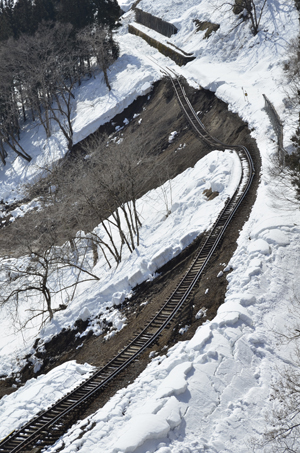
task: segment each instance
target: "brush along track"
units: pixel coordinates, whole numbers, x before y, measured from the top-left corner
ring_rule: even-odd
[[[37,416],[18,430],[12,433],[0,443],[0,452],[7,453],[25,452],[34,446],[40,447],[54,443],[79,416],[86,408],[112,380],[138,358],[138,356],[157,340],[162,332],[170,323],[183,305],[187,303],[193,290],[210,259],[214,253],[226,229],[244,198],[251,184],[254,174],[254,166],[248,150],[242,146],[228,146],[210,136],[191,105],[179,80],[175,73],[168,69],[163,71],[171,80],[183,112],[197,135],[211,147],[215,149],[231,149],[237,152],[241,162],[242,172],[240,182],[233,196],[227,199],[224,207],[220,213],[211,230],[203,240],[195,259],[185,275],[161,308],[135,338],[116,356],[102,368],[98,370],[89,378],[72,391],[58,401],[52,406]]]

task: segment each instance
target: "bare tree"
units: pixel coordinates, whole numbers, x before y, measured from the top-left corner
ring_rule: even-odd
[[[288,346],[287,350],[291,351],[289,360],[285,360],[285,365],[276,367],[273,374],[273,379],[270,385],[270,409],[266,415],[266,425],[263,434],[259,437],[253,437],[250,442],[254,451],[262,451],[266,453],[298,453],[300,448],[300,341],[300,331],[299,318],[300,312],[298,295],[295,293],[291,303],[289,321],[288,325],[284,325],[281,329],[273,332],[277,340],[278,344]]]
[[[69,150],[73,144],[73,132],[72,123],[73,101],[74,97],[73,90],[79,78],[79,73],[77,70],[77,59],[74,52],[72,44],[72,27],[70,24],[50,26],[47,24],[41,24],[34,36],[23,35],[17,42],[16,51],[23,69],[22,71],[25,76],[24,86],[24,90],[39,119],[45,130],[47,137],[51,136],[51,120],[56,121],[64,135],[67,141]]]
[[[99,280],[98,276],[92,271],[93,265],[92,258],[89,253],[90,247],[88,239],[81,238],[66,242],[61,246],[57,245],[58,239],[56,233],[51,227],[51,220],[44,216],[44,226],[36,231],[36,241],[31,241],[19,230],[20,236],[14,240],[21,243],[23,250],[27,250],[27,254],[19,258],[9,258],[5,257],[1,259],[0,274],[0,305],[14,305],[15,311],[24,310],[25,304],[27,308],[27,315],[21,327],[24,327],[35,318],[41,319],[41,325],[53,318],[55,312],[65,309],[74,295],[74,290],[82,282]],[[62,302],[58,304],[58,295]]]
[[[1,91],[0,106],[0,120],[1,124],[0,139],[21,156],[30,161],[30,157],[20,145],[21,118],[24,123],[30,115],[32,119],[37,120],[44,128],[48,139],[51,134],[51,121],[55,121],[59,126],[68,143],[68,148],[71,149],[73,144],[73,135],[72,118],[74,103],[74,88],[84,74],[84,68],[80,67],[80,54],[82,50],[75,38],[71,24],[57,24],[41,23],[33,36],[22,34],[18,40],[10,38],[7,42],[2,44],[0,51],[0,87]],[[1,153],[1,158],[5,161],[4,153]]]
[[[139,142],[124,142],[120,138],[118,143],[111,142],[108,147],[107,145],[101,147],[99,141],[90,142],[86,150],[90,156],[89,171],[94,175],[89,179],[92,181],[97,181],[97,189],[95,192],[95,186],[89,190],[89,196],[86,192],[85,196],[89,203],[99,197],[102,201],[101,205],[111,216],[106,220],[117,229],[121,243],[127,246],[128,249],[131,253],[139,244],[139,231],[142,224],[139,212],[137,206],[137,200],[143,193],[149,179],[157,169],[154,159],[145,150]],[[85,190],[89,187],[86,185]]]
[[[235,28],[244,22],[250,20],[251,25],[251,29],[254,36],[259,32],[261,20],[268,0],[230,0],[223,2],[217,6],[218,8],[225,9],[225,12],[231,12],[238,16],[239,21],[234,28]]]
[[[5,144],[20,156],[30,161],[31,158],[22,147],[20,143],[20,133],[23,123],[29,118],[36,120],[44,127],[47,138],[51,137],[51,124],[56,121],[67,142],[68,149],[71,150],[73,143],[73,127],[72,123],[75,100],[74,88],[85,75],[91,75],[92,68],[91,64],[92,58],[96,60],[98,66],[103,72],[107,88],[111,89],[108,77],[108,68],[119,55],[119,48],[113,37],[113,33],[108,26],[96,24],[88,27],[76,36],[70,24],[48,23],[42,22],[34,35],[22,34],[18,40],[11,38],[0,46],[0,157],[4,164],[6,156]]]
[[[20,140],[19,129],[16,124],[14,116],[8,113],[6,117],[0,123],[0,127],[1,155],[1,159],[4,165],[6,162],[7,152],[4,147],[4,143],[13,151],[19,156],[26,160],[30,162],[32,158],[31,157],[20,144]]]
[[[300,433],[300,378],[299,367],[300,363],[299,358],[299,350],[296,367],[287,367],[282,371],[279,379],[273,386],[272,392],[273,404],[273,409],[267,419],[270,428],[265,431],[264,436],[264,445],[271,445],[272,451],[278,453],[286,452],[293,453],[299,452],[300,442],[299,443]]]
[[[287,60],[284,66],[285,76],[285,83],[282,87],[284,91],[286,96],[286,100],[288,103],[290,108],[297,112],[299,111],[300,97],[300,39],[299,35],[292,40],[289,44],[287,48]],[[295,124],[291,125],[295,127]]]
[[[47,169],[48,176],[29,188],[30,197],[42,194],[46,210],[53,209],[55,218],[63,218],[64,228],[67,229],[66,222],[70,223],[70,232],[69,239],[74,236],[74,228],[87,232],[89,240],[94,246],[94,252],[96,257],[96,246],[99,253],[105,257],[107,263],[110,267],[112,262],[118,265],[122,259],[124,247],[131,252],[139,245],[140,228],[142,224],[137,201],[143,194],[147,185],[153,174],[157,175],[164,164],[159,162],[147,153],[141,143],[130,141],[124,143],[121,136],[118,140],[119,144],[103,136],[89,141],[86,150],[86,158],[69,158],[63,165]],[[84,241],[87,235],[83,235]]]
[[[294,365],[287,366],[277,371],[277,379],[271,383],[270,398],[270,409],[266,417],[266,426],[263,433],[260,437],[253,437],[249,442],[253,452],[260,451],[267,453],[298,453],[300,446],[300,374],[299,370],[300,362],[300,352],[297,348],[293,359]]]
[[[155,179],[158,186],[171,177],[171,169],[169,164],[163,160],[162,156],[150,154],[143,136],[123,139],[121,132],[110,137],[100,136],[94,139],[90,138],[85,148],[86,155],[71,155],[58,164],[44,169],[43,177],[32,186],[28,186],[28,198],[40,197],[40,202],[44,203],[43,209],[55,220],[54,229],[62,230],[59,235],[71,241],[74,237],[77,242],[89,240],[89,246],[93,253],[94,265],[98,259],[98,255],[104,257],[109,267],[120,264],[126,249],[131,253],[140,244],[140,231],[142,220],[138,199],[148,190],[153,187],[151,182]],[[77,231],[85,232],[78,236]]]
[[[79,40],[87,47],[89,51],[88,54],[94,56],[96,59],[98,67],[103,71],[105,82],[108,89],[111,90],[111,88],[108,77],[108,69],[114,61],[118,58],[119,54],[119,48],[117,43],[113,38],[112,30],[107,26],[103,25],[94,24],[83,29],[78,35]]]
[[[281,159],[277,152],[269,158],[269,165],[267,174],[270,182],[268,189],[268,191],[272,200],[272,204],[276,209],[289,211],[298,207],[299,207],[299,200],[297,194],[296,188],[293,183],[295,176],[295,171],[288,166],[283,166]]]
[[[285,153],[284,158],[284,162],[286,166],[285,171],[283,174],[287,176],[285,180],[285,184],[290,186],[289,192],[293,194],[293,202],[299,206],[300,196],[300,115],[299,113],[300,97],[300,38],[299,35],[296,39],[292,40],[288,48],[288,59],[284,67],[286,82],[283,87],[286,97],[285,101],[292,113],[286,121],[294,132],[291,141],[293,145],[293,152]],[[297,112],[298,119],[296,116]]]
[[[4,142],[3,138],[0,138],[0,158],[3,164],[5,165],[6,163],[6,159],[8,155],[8,154],[4,146]]]
[[[20,129],[17,92],[14,84],[16,68],[9,64],[10,57],[7,54],[7,48],[1,47],[0,50],[0,59],[1,63],[0,68],[0,127],[1,155],[1,159],[4,164],[7,156],[7,152],[4,147],[4,143],[17,154],[28,161],[32,159],[19,143],[20,137]]]

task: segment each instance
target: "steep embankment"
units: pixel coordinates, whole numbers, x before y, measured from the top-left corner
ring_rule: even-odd
[[[205,144],[200,142],[188,125],[180,109],[170,81],[164,80],[156,83],[151,94],[139,97],[136,101],[109,122],[99,128],[95,135],[100,135],[112,134],[123,139],[124,147],[132,143],[136,143],[148,153],[156,156],[158,163],[167,158],[168,165],[158,174],[154,173],[148,183],[144,188],[145,192],[160,185],[168,179],[173,177],[193,165],[210,150]],[[212,135],[229,144],[243,144],[249,148],[259,168],[260,163],[258,150],[245,123],[238,116],[229,111],[226,104],[218,99],[210,91],[202,89],[196,90],[186,84],[186,91],[195,109]],[[36,234],[43,221],[42,216],[35,210],[25,216],[17,218],[13,223],[9,221],[10,216],[0,225],[0,249],[2,255],[20,256],[26,252],[15,241],[20,231],[25,231],[29,242],[36,240]],[[54,217],[53,221],[58,231],[58,239],[61,244],[69,238],[64,227]],[[89,219],[82,229],[89,231],[99,223],[99,219],[95,216],[94,220]],[[73,153],[80,154],[86,142],[92,138],[94,134],[90,138],[74,146]],[[7,213],[21,205],[23,201],[19,201],[5,208]],[[64,171],[68,172],[68,163],[69,155],[62,160]],[[71,228],[74,234],[79,230],[75,218]],[[169,136],[174,130],[178,133],[170,143]],[[26,228],[26,224],[35,226],[35,231],[31,228]],[[122,128],[119,132],[114,132],[118,126]],[[124,126],[125,119],[129,120],[129,124]]]
[[[193,165],[211,150],[194,135],[180,109],[170,82],[166,79],[155,84],[152,95],[139,98],[121,114],[114,118],[112,122],[101,127],[98,133],[112,133],[117,125],[124,126],[125,117],[131,121],[117,135],[122,136],[124,141],[138,141],[159,159],[166,155],[170,164],[165,173],[165,178],[172,177]],[[74,359],[82,363],[87,362],[97,366],[102,365],[130,339],[133,333],[160,305],[170,292],[192,261],[195,249],[202,238],[199,238],[178,256],[159,270],[159,276],[154,281],[145,283],[136,288],[133,297],[124,303],[122,308],[128,320],[127,325],[118,335],[106,342],[100,337],[89,336],[83,341],[75,335],[86,328],[86,322],[77,323],[77,330],[64,331],[45,345],[45,351],[36,355],[43,360],[43,365],[37,374],[43,373],[68,360]],[[203,305],[203,295],[206,289],[212,289],[205,298],[208,319],[212,319],[215,315],[218,307],[223,301],[226,288],[226,275],[216,280],[215,276],[220,272],[220,263],[227,263],[236,247],[238,232],[248,216],[255,198],[258,177],[257,175],[250,191],[237,217],[229,228],[220,248],[194,294],[193,307],[182,313],[180,321],[176,328],[167,330],[163,335],[155,348],[159,351],[166,345],[171,345],[178,340],[191,338],[201,321],[195,319],[195,315]],[[255,142],[251,137],[246,124],[236,115],[228,111],[226,104],[216,98],[211,92],[202,89],[196,90],[186,86],[186,90],[195,109],[210,132],[224,142],[232,144],[245,144],[249,149],[255,161],[258,176],[260,167],[259,155]],[[137,376],[150,360],[146,352],[136,364],[97,401],[89,411],[94,410],[127,382]],[[26,216],[17,220],[9,227],[1,230],[2,241],[5,242],[5,234],[14,234],[19,222],[26,222]],[[28,363],[21,373],[21,378],[23,382],[34,375],[32,363]],[[163,183],[154,174],[146,191]],[[11,391],[12,380],[2,383],[1,394]],[[187,324],[191,326],[187,333],[178,335],[179,328]],[[168,139],[172,131],[178,132],[171,144]],[[35,222],[39,222],[39,213],[28,214],[35,217]],[[80,144],[73,149],[76,154],[82,150]],[[146,300],[151,300],[151,304],[140,306]],[[64,232],[62,228],[60,240],[64,240]]]

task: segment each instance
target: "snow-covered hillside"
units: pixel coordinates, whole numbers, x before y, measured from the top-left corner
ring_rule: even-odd
[[[265,417],[272,410],[271,383],[277,381],[280,369],[291,361],[292,346],[279,344],[277,333],[297,322],[293,301],[299,298],[298,271],[299,267],[300,215],[295,206],[279,198],[274,203],[274,193],[278,193],[278,182],[270,177],[269,169],[276,151],[276,137],[264,108],[263,93],[272,101],[285,124],[284,135],[286,149],[290,150],[293,113],[285,105],[286,90],[283,71],[288,43],[299,31],[298,15],[292,2],[281,0],[268,0],[262,19],[260,31],[254,38],[247,22],[234,29],[233,17],[216,7],[224,2],[217,0],[141,0],[140,8],[173,23],[179,30],[169,41],[187,52],[194,52],[197,59],[180,68],[138,37],[128,34],[127,25],[135,19],[130,7],[134,0],[119,0],[120,6],[125,10],[118,36],[121,48],[121,57],[113,66],[111,75],[113,90],[109,94],[102,92],[98,85],[101,76],[84,84],[77,95],[78,105],[74,122],[78,141],[125,107],[138,95],[147,93],[152,82],[162,76],[156,63],[172,68],[187,79],[193,86],[202,86],[213,91],[247,122],[257,142],[262,158],[262,173],[256,201],[249,218],[240,234],[237,251],[226,267],[234,269],[227,278],[229,283],[225,301],[218,311],[216,318],[203,324],[190,341],[179,342],[162,357],[155,357],[138,379],[120,391],[99,411],[73,428],[47,452],[167,453],[245,453],[253,450],[251,439],[261,435],[267,423]],[[83,319],[123,299],[135,284],[154,276],[155,270],[173,256],[213,223],[227,195],[234,190],[240,170],[237,158],[231,153],[213,152],[173,181],[171,215],[165,218],[164,205],[159,189],[146,195],[154,201],[146,211],[140,246],[115,272],[107,272],[101,281],[82,288],[67,309],[44,328],[42,335],[45,339],[79,319]],[[89,365],[77,367],[70,363],[51,374],[30,380],[25,387],[0,401],[0,437],[3,437],[67,390],[67,385],[76,385],[70,377],[73,369],[79,376],[92,370]],[[22,142],[36,154],[32,164],[24,163],[18,158],[1,172],[0,198],[13,199],[18,183],[34,177],[42,164],[58,157],[63,151],[63,139],[58,132],[47,142],[39,130],[32,129],[23,134]],[[8,373],[20,366],[17,357],[29,352],[37,331],[35,326],[28,332],[25,346],[21,335],[11,331],[8,314],[2,312],[0,350],[2,373]],[[205,32],[195,32],[194,19],[218,23],[221,27],[207,40],[202,39]],[[218,185],[220,196],[208,202],[202,197],[203,188]],[[117,330],[127,321],[114,310],[111,315]],[[39,395],[50,381],[54,392],[42,401]],[[267,446],[257,451],[267,452]],[[97,333],[97,324],[92,326]]]

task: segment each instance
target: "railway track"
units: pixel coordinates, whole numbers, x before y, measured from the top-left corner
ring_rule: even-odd
[[[0,453],[13,453],[30,451],[33,447],[41,447],[52,444],[58,439],[77,418],[80,413],[95,399],[111,381],[137,359],[139,355],[155,342],[174,318],[182,306],[187,303],[200,277],[217,247],[229,224],[248,191],[255,173],[253,161],[248,150],[243,146],[234,146],[226,145],[217,139],[213,138],[207,131],[194,110],[177,75],[169,69],[160,68],[171,80],[180,105],[186,117],[196,134],[211,147],[215,149],[231,149],[238,153],[242,169],[240,182],[233,196],[227,199],[224,207],[218,216],[210,232],[206,236],[200,247],[194,260],[190,267],[175,289],[159,310],[135,338],[108,363],[102,368],[96,371],[93,375],[46,410],[41,413],[18,430],[12,433],[0,442]]]

